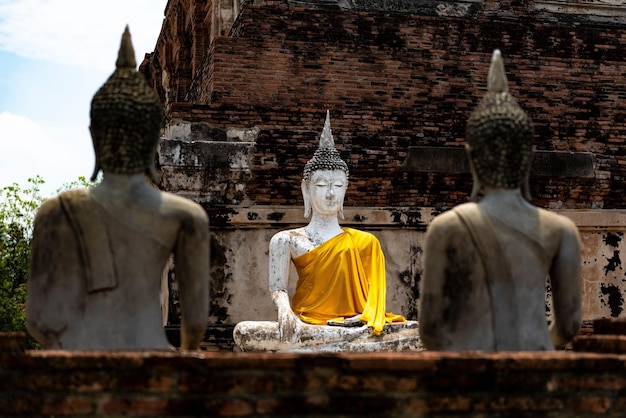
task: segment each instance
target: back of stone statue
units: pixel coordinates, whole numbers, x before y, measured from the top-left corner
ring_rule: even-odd
[[[420,331],[425,346],[430,349],[455,350],[548,350],[566,343],[578,332],[581,320],[581,261],[578,231],[572,221],[560,215],[535,207],[528,202],[528,177],[532,156],[533,129],[531,121],[510,96],[500,54],[496,50],[490,70],[488,92],[476,111],[470,117],[467,128],[468,152],[474,177],[472,198],[479,203],[466,203],[436,217],[429,226],[426,236],[424,255],[424,272],[421,284],[419,313]],[[548,328],[545,312],[546,276],[552,285],[553,323]]]
[[[128,28],[123,37],[116,71],[94,96],[91,112],[91,130],[96,156],[95,177],[101,169],[104,173],[102,182],[94,188],[68,191],[48,200],[39,208],[35,221],[27,295],[27,315],[28,331],[47,349],[172,349],[163,330],[160,297],[162,274],[172,254],[180,287],[181,311],[181,347],[185,349],[197,348],[205,331],[208,314],[209,229],[207,216],[201,206],[186,199],[162,192],[149,183],[148,177],[155,177],[153,163],[163,112],[157,97],[136,69]]]

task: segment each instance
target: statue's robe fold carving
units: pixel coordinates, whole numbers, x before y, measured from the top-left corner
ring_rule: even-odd
[[[102,209],[98,208],[90,198],[87,189],[72,191],[59,195],[59,202],[72,227],[80,252],[88,293],[112,289],[118,286],[117,270],[115,265],[114,250],[106,224],[102,218]],[[101,263],[96,264],[96,259]]]

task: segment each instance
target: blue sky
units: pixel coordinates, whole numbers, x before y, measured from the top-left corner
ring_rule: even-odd
[[[29,177],[40,175],[46,181],[42,191],[44,196],[51,196],[64,184],[75,180],[80,176],[90,177],[93,168],[94,158],[89,131],[89,107],[92,96],[113,71],[122,33],[128,23],[138,63],[142,61],[144,54],[153,51],[160,31],[167,0],[0,0],[0,187],[16,183],[25,186]]]

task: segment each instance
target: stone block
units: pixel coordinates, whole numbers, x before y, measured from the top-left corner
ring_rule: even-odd
[[[408,148],[408,154],[401,167],[401,171],[416,172],[468,173],[470,168],[465,148],[459,147],[431,147],[413,146]],[[595,178],[594,163],[594,157],[592,153],[584,152],[570,152],[536,151],[530,173],[531,176],[583,178]]]

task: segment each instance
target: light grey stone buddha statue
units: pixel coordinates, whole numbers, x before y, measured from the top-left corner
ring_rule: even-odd
[[[94,96],[91,105],[91,131],[96,157],[96,164],[93,180],[102,169],[103,181],[93,188],[68,191],[46,201],[38,210],[32,240],[32,256],[27,292],[26,312],[28,332],[47,349],[91,350],[152,349],[172,350],[163,328],[160,300],[161,275],[171,255],[174,255],[177,278],[180,284],[181,322],[181,349],[196,349],[203,338],[208,318],[209,276],[209,228],[207,215],[201,206],[191,201],[160,191],[147,181],[147,176],[154,178],[154,161],[163,115],[160,101],[137,70],[129,31],[127,27],[122,40],[115,71]]]
[[[340,226],[339,217],[343,215],[343,203],[348,183],[348,168],[335,149],[328,112],[319,147],[312,159],[306,164],[301,186],[304,200],[305,217],[312,216],[307,226],[279,232],[272,237],[269,247],[269,290],[278,311],[278,321],[244,321],[237,324],[234,330],[235,343],[242,351],[345,351],[360,352],[389,350],[394,351],[421,349],[416,321],[408,321],[402,316],[386,312],[386,283],[385,262],[379,241],[370,233]],[[287,292],[291,262],[295,265],[299,278],[291,301]]]
[[[550,350],[564,345],[577,334],[581,323],[581,257],[578,231],[573,222],[567,218],[529,204],[528,178],[532,159],[534,130],[530,118],[522,111],[508,91],[508,84],[500,52],[495,50],[488,77],[488,92],[468,120],[466,133],[468,153],[474,178],[472,200],[477,201],[460,205],[436,217],[429,226],[425,240],[423,277],[421,283],[419,310],[420,333],[426,349],[443,350]],[[548,276],[552,291],[553,323],[548,327],[545,303],[545,287]]]

